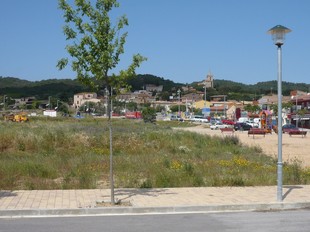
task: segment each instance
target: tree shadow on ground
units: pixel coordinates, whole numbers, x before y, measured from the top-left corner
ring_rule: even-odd
[[[167,194],[176,194],[174,193],[168,192],[168,189],[160,188],[152,189],[154,188],[142,188],[140,189],[118,189],[115,191],[115,195],[120,197],[124,197],[121,199],[124,200],[132,197],[137,195],[148,196],[157,197],[158,195]]]
[[[284,186],[282,187],[287,189],[287,190],[283,196],[283,200],[295,189],[301,189],[304,187],[300,186]]]
[[[11,191],[0,190],[0,198],[9,197],[17,196],[17,194]]]

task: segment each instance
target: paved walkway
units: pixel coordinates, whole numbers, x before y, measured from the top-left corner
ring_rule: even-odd
[[[110,199],[110,189],[75,190],[58,190],[8,191],[0,190],[0,216],[10,216],[67,215],[96,214],[113,214],[136,213],[161,213],[190,212],[200,212],[242,210],[260,210],[283,209],[293,209],[310,207],[310,185],[300,185],[296,186],[283,186],[283,202],[277,202],[277,186],[249,187],[213,187],[191,188],[174,188],[152,189],[115,189],[115,200],[120,200],[121,204],[113,206],[109,205]]]

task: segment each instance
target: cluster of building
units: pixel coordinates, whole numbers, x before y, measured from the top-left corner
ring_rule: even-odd
[[[160,94],[163,90],[163,85],[159,86],[148,84],[141,90],[133,92],[124,92],[114,97],[117,101],[126,103],[133,102],[139,104],[149,104],[153,107],[158,107],[162,109],[164,114],[168,115],[171,111],[171,106],[179,106],[179,116],[186,118],[191,117],[195,112],[200,111],[202,115],[228,119],[235,121],[240,117],[257,117],[260,112],[247,112],[244,106],[251,105],[256,105],[260,110],[264,110],[271,113],[275,119],[276,115],[273,115],[272,105],[273,106],[278,104],[278,98],[276,94],[265,95],[256,101],[243,101],[229,100],[226,95],[217,95],[211,96],[209,101],[206,100],[206,92],[208,88],[213,88],[213,76],[210,72],[203,81],[198,84],[204,87],[204,91],[200,91],[188,86],[184,86],[180,89],[175,89],[175,94],[170,97],[168,101],[158,100],[155,93]],[[301,127],[310,128],[310,94],[296,90],[291,92],[290,96],[282,96],[282,103],[290,103],[291,107],[283,110],[282,114],[284,123],[291,123]],[[90,102],[106,105],[107,101],[106,96],[98,97],[97,93],[93,92],[83,92],[74,95],[72,107],[77,111],[83,106]],[[9,109],[21,109],[21,106],[30,106],[35,103],[36,99],[32,96],[27,98],[15,99],[15,104]],[[56,115],[54,108],[51,108],[50,98],[47,102],[41,102],[41,108],[44,109],[49,116]],[[4,109],[9,107],[7,104],[8,99],[4,95],[2,104]],[[57,100],[57,109],[59,101]]]
[[[158,101],[152,92],[156,91],[158,93],[162,92],[163,86],[146,85],[145,89],[133,92],[129,92],[117,95],[116,100],[123,102],[134,102],[138,104],[143,104],[148,103],[154,107],[160,106],[165,109],[165,113],[170,112],[171,106],[186,106],[186,110],[178,113],[183,117],[190,117],[197,109],[201,110],[201,114],[207,116],[220,117],[236,121],[240,117],[256,117],[259,113],[258,111],[256,115],[244,110],[245,105],[258,105],[261,110],[265,110],[273,114],[272,106],[278,103],[277,94],[272,94],[264,96],[257,101],[242,101],[228,100],[226,95],[219,95],[211,96],[210,101],[203,99],[206,93],[205,92],[193,91],[187,87],[183,87],[182,91],[178,91],[174,96],[171,96],[169,101]],[[300,91],[292,91],[290,96],[285,96],[281,99],[283,103],[287,103],[291,102],[292,107],[288,109],[283,110],[283,118],[285,123],[292,123],[306,128],[310,128],[310,94]],[[96,103],[101,102],[105,103],[106,102],[104,97],[100,99],[98,98],[96,93],[79,93],[74,96],[73,108],[78,109],[87,102],[92,102]],[[211,74],[208,74],[206,80],[200,83],[204,86],[206,92],[206,88],[213,88],[213,78]],[[181,95],[181,92],[189,92],[189,93]],[[300,114],[301,110],[303,110],[304,114]]]

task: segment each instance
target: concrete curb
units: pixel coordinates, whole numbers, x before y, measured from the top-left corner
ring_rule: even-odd
[[[220,212],[245,211],[262,211],[285,210],[290,210],[299,209],[310,208],[310,202],[303,202],[301,203],[282,203],[260,204],[246,204],[224,205],[191,206],[152,207],[112,207],[90,208],[66,209],[34,209],[12,210],[0,210],[0,217],[37,217],[60,216],[80,216],[111,215],[119,215],[142,214],[165,214],[188,213],[197,213]]]

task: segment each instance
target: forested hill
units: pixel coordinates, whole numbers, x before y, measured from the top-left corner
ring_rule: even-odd
[[[184,86],[184,84],[180,83],[176,83],[170,80],[165,79],[161,77],[159,77],[149,74],[139,74],[134,78],[129,80],[128,83],[132,88],[132,90],[141,90],[147,84],[152,84],[157,86],[162,85],[163,85],[163,91],[169,91],[169,92],[182,86]]]
[[[220,91],[229,92],[251,93],[263,94],[267,94],[273,92],[273,93],[277,93],[277,81],[259,82],[255,84],[251,85],[248,85],[236,82],[224,80],[215,80],[214,83],[214,88],[215,88]],[[297,89],[301,91],[308,92],[310,87],[310,84],[302,83],[295,83],[282,81],[282,91],[283,95],[287,96],[290,95],[290,91],[295,90]]]
[[[1,77],[0,75],[0,88],[3,89],[1,88],[17,87],[19,88],[31,85],[33,82],[13,77]]]
[[[66,102],[69,98],[72,98],[74,94],[80,92],[89,90],[81,84],[76,80],[68,79],[51,79],[33,82],[12,77],[0,77],[0,95],[7,95],[13,98],[18,98],[35,96],[38,99],[46,99],[50,96],[54,96]]]
[[[0,77],[0,95],[7,95],[13,98],[16,98],[34,96],[38,99],[46,99],[50,96],[57,97],[66,102],[70,98],[72,98],[75,93],[86,91],[91,91],[76,80],[68,79],[51,79],[33,82],[13,77]],[[232,81],[214,79],[214,89],[207,89],[207,98],[212,95],[221,94],[228,95],[229,100],[235,99],[236,100],[250,100],[257,99],[263,95],[277,92],[277,81],[261,82],[252,85],[248,85]],[[170,80],[159,77],[149,74],[140,74],[127,82],[132,87],[132,91],[143,89],[146,84],[163,85],[163,90],[166,96],[168,96],[182,86],[190,86],[199,91],[204,91],[203,86],[196,82],[189,84],[176,83]],[[307,92],[309,92],[310,84],[300,83],[283,82],[282,87],[283,91],[283,95],[288,96],[292,90],[296,90],[296,89]]]

